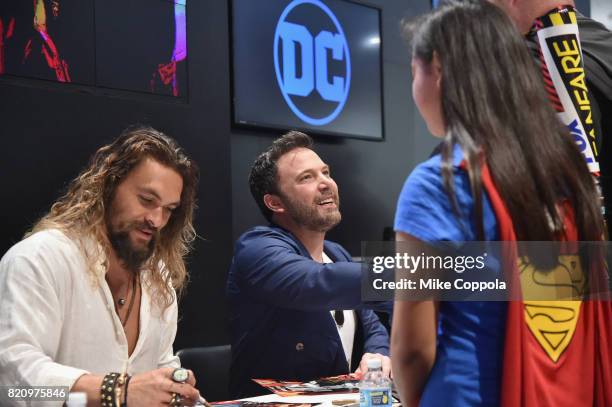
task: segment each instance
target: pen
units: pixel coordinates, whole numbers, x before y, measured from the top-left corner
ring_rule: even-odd
[[[199,402],[200,404],[205,406],[206,407],[212,407],[212,405],[205,399],[201,396],[200,395]]]

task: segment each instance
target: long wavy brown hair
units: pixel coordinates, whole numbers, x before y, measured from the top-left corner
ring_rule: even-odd
[[[162,309],[166,309],[175,299],[175,289],[180,295],[188,279],[185,257],[190,250],[196,235],[192,222],[196,205],[196,195],[199,173],[197,166],[173,139],[150,127],[139,126],[126,129],[114,142],[99,149],[92,157],[89,164],[69,185],[66,193],[55,202],[48,213],[38,221],[27,235],[49,229],[58,229],[77,241],[88,263],[88,269],[94,281],[99,281],[94,267],[101,255],[105,260],[112,249],[108,236],[106,217],[117,187],[130,172],[146,158],[150,158],[176,171],[181,175],[183,182],[180,204],[172,214],[167,224],[160,232],[151,256],[144,264],[142,279],[153,291],[153,299]],[[98,243],[101,251],[92,251],[85,242],[90,236]]]

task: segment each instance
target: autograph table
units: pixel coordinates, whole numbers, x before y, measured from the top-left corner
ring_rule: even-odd
[[[268,402],[308,404],[315,404],[332,405],[332,402],[345,401],[342,405],[346,405],[348,406],[355,403],[359,403],[359,392],[349,392],[347,393],[319,394],[313,395],[282,396],[275,394],[270,394],[242,399],[240,400],[258,402]]]

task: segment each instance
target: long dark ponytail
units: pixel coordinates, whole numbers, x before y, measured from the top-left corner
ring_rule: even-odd
[[[447,131],[442,147],[444,180],[449,197],[454,198],[451,167],[451,152],[455,142],[461,146],[469,169],[470,183],[475,200],[475,220],[479,239],[484,240],[482,221],[482,193],[480,152],[483,151],[494,182],[510,213],[518,240],[531,241],[549,241],[558,240],[563,230],[563,216],[558,209],[562,201],[568,202],[574,210],[579,239],[587,241],[601,240],[603,225],[596,188],[584,160],[567,129],[561,124],[546,97],[541,78],[518,31],[502,10],[486,1],[473,1],[452,2],[441,7],[423,19],[411,33],[414,57],[428,64],[436,53],[442,68],[442,109]]]

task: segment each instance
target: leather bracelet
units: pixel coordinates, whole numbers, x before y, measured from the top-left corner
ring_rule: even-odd
[[[104,378],[100,389],[101,399],[101,407],[115,407],[114,397],[115,395],[114,390],[117,383],[117,378],[119,377],[119,373],[108,373]]]
[[[125,382],[124,393],[124,400],[122,404],[121,403],[121,407],[127,407],[128,393],[128,386],[130,381],[132,377],[128,375]]]

